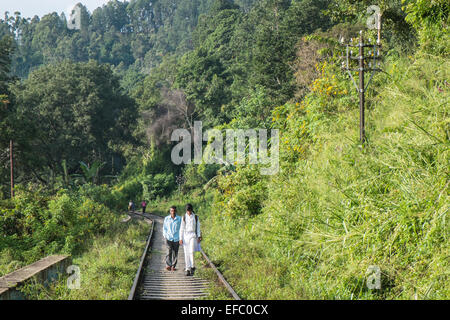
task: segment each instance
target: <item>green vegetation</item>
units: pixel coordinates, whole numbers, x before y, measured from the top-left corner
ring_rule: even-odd
[[[45,256],[58,253],[77,254],[84,248],[87,240],[91,239],[94,234],[103,234],[117,221],[118,216],[113,214],[106,206],[92,199],[92,194],[99,195],[98,188],[91,188],[88,184],[76,192],[59,191],[56,195],[52,195],[44,190],[16,189],[16,195],[13,201],[2,201],[0,232],[3,238],[0,243],[1,261],[9,264],[0,266],[0,275],[10,272],[15,267],[31,263]]]
[[[354,142],[357,135],[356,116],[354,108],[323,115],[320,93],[310,93],[301,105],[291,104],[281,107],[286,110],[287,117],[278,120],[293,130],[305,126],[309,133],[309,143],[296,150],[294,137],[288,129],[283,136],[282,154],[299,153],[297,162],[285,162],[279,175],[269,179],[259,176],[259,171],[243,167],[232,174],[219,180],[219,190],[214,205],[215,209],[206,226],[205,248],[220,265],[225,275],[244,298],[295,299],[442,299],[449,297],[448,274],[448,223],[446,219],[449,208],[448,179],[449,158],[448,125],[448,93],[439,90],[448,77],[449,61],[438,57],[427,55],[411,61],[407,59],[397,60],[387,68],[397,68],[392,78],[383,76],[378,79],[380,94],[373,102],[368,121],[370,125],[370,143],[363,150]],[[366,286],[366,271],[371,264],[381,268],[383,291],[368,290]]]
[[[16,141],[19,161],[24,167],[18,167],[20,174],[24,175],[23,180],[30,181],[33,175],[42,182],[53,183],[55,175],[63,175],[62,164],[64,160],[69,175],[80,171],[80,161],[91,162],[108,162],[104,169],[111,172],[117,169],[110,159],[115,157],[119,160],[123,159],[125,144],[132,142],[132,126],[137,116],[136,107],[133,101],[122,92],[118,79],[112,73],[110,67],[92,61],[88,63],[63,62],[57,65],[45,66],[31,73],[25,81],[11,85],[11,92],[14,97],[14,108],[9,114],[12,131],[11,136]]]
[[[47,287],[33,283],[25,287],[22,291],[27,295],[27,299],[62,300],[127,300],[137,269],[149,232],[149,225],[142,221],[132,221],[125,224],[121,222],[117,222],[111,225],[105,235],[95,237],[89,245],[85,253],[75,256],[72,263],[80,268],[81,276],[80,289],[69,290],[66,285],[67,281],[67,276],[63,276],[60,280],[49,287]]]
[[[448,273],[449,147],[449,3],[444,0],[381,0],[378,4],[383,15],[382,44],[382,72],[376,74],[367,93],[367,144],[358,144],[358,102],[355,87],[340,68],[342,49],[338,42],[341,37],[356,39],[361,29],[366,39],[376,37],[376,30],[366,29],[370,1],[262,0],[176,0],[133,0],[129,2],[112,1],[90,14],[83,8],[82,30],[67,30],[65,18],[55,13],[28,21],[18,15],[0,20],[0,83],[0,221],[0,276],[50,253],[68,253],[74,255],[94,285],[92,291],[66,292],[62,287],[35,297],[82,298],[123,298],[139,251],[140,226],[124,232],[116,226],[129,201],[148,200],[149,210],[163,216],[174,203],[181,210],[190,201],[201,218],[204,235],[203,247],[243,299],[449,299]],[[261,176],[260,165],[188,164],[176,167],[170,159],[175,143],[170,140],[173,129],[192,129],[195,121],[203,121],[203,129],[280,129],[280,172],[272,176]],[[17,196],[9,199],[9,141],[13,139],[15,147]],[[367,289],[368,266],[379,266],[382,277],[382,290]],[[211,296],[218,299],[226,297],[220,289]],[[131,242],[134,249],[125,253],[125,244]],[[121,262],[111,262],[109,255]]]
[[[208,288],[208,295],[202,298],[201,300],[231,300],[232,296],[224,285],[220,281],[217,276],[215,272],[210,266],[200,253],[196,253],[195,259],[197,267],[195,272],[195,276],[200,278],[209,280],[210,284]]]

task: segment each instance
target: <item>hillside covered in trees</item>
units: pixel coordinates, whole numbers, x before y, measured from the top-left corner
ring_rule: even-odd
[[[111,230],[111,226],[126,209],[129,200],[149,200],[149,209],[164,215],[171,204],[193,203],[204,225],[204,247],[239,294],[245,299],[449,299],[448,275],[449,143],[450,133],[449,110],[449,6],[446,0],[381,0],[377,2],[382,14],[382,72],[375,73],[367,93],[367,142],[362,146],[358,140],[358,96],[351,80],[341,68],[343,51],[340,38],[358,40],[360,29],[366,39],[376,39],[378,31],[367,28],[372,0],[113,0],[90,13],[81,3],[81,30],[68,30],[65,14],[51,13],[42,17],[22,17],[20,13],[6,13],[0,24],[0,276],[51,253],[82,255],[90,250],[89,242]],[[203,129],[278,129],[280,134],[279,173],[271,176],[261,175],[259,164],[174,164],[170,156],[175,145],[170,136],[176,128],[192,130],[195,121],[202,121]],[[383,288],[377,291],[366,288],[368,266],[379,266]],[[15,197],[10,197],[10,141],[14,147]],[[203,149],[214,141],[204,142]]]

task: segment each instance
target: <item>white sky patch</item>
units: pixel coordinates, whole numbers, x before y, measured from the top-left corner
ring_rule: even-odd
[[[67,17],[72,8],[79,2],[86,6],[91,13],[97,8],[108,2],[110,0],[82,0],[78,1],[70,0],[0,0],[0,17],[4,17],[5,11],[9,11],[10,15],[13,15],[15,11],[21,12],[22,16],[31,18],[35,15],[41,16],[54,12],[60,13],[64,12]]]

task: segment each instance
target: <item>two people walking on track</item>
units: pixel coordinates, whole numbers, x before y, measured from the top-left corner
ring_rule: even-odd
[[[131,200],[130,199],[128,206],[128,211],[131,212],[135,212],[135,203]],[[144,199],[141,203],[142,211],[143,214],[145,214],[147,205],[146,199],[145,201]]]
[[[192,276],[195,271],[194,252],[200,251],[200,243],[202,239],[201,234],[199,218],[194,212],[192,204],[186,204],[186,212],[183,217],[177,216],[175,206],[170,207],[170,215],[165,218],[163,228],[163,234],[167,245],[166,266],[166,270],[171,271],[175,271],[176,269],[179,246],[181,245],[184,247],[185,261],[185,276]]]

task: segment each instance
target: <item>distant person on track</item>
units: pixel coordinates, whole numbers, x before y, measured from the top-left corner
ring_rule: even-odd
[[[146,210],[147,204],[145,200],[144,199],[141,204],[142,208],[142,212],[144,215]]]
[[[177,263],[179,246],[181,221],[181,217],[176,215],[176,207],[172,206],[170,209],[170,215],[164,219],[163,230],[163,235],[166,241],[167,252],[166,259],[166,270],[171,271],[176,271],[176,267]]]
[[[202,239],[201,235],[200,224],[198,217],[193,211],[193,208],[191,204],[186,204],[186,213],[183,217],[181,224],[180,231],[180,244],[184,246],[185,262],[185,276],[191,276],[195,273],[194,254],[195,251],[199,251],[200,243]]]
[[[129,212],[134,212],[135,210],[135,205],[133,201],[131,199],[129,202],[128,208]]]

